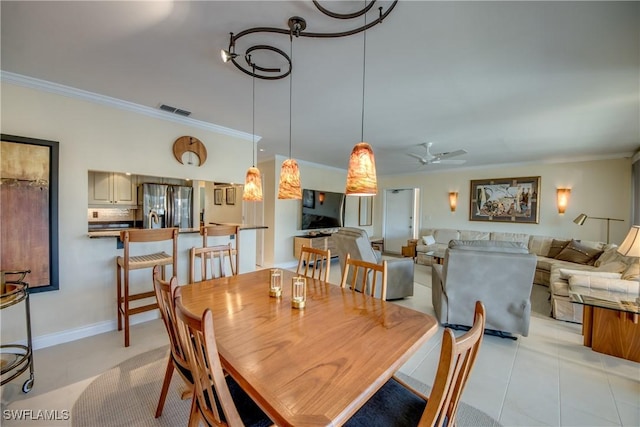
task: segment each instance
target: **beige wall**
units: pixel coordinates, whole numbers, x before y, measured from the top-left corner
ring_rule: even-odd
[[[421,229],[432,227],[515,232],[601,241],[606,240],[606,221],[589,220],[581,227],[572,222],[581,212],[591,216],[623,219],[624,222],[611,222],[611,242],[620,244],[630,227],[631,195],[631,159],[613,159],[596,161],[534,165],[520,165],[450,172],[428,173],[379,178],[379,187],[384,188],[403,188],[416,186],[421,189]],[[469,221],[469,202],[470,180],[478,179],[541,176],[539,224],[521,224]],[[557,187],[572,188],[569,204],[564,216],[557,213],[556,192]],[[455,213],[450,212],[447,195],[451,191],[459,191],[458,207]],[[383,200],[377,200],[376,218],[380,218]],[[376,234],[382,234],[382,224],[376,220]]]
[[[115,256],[120,254],[113,239],[90,239],[86,236],[87,170],[100,170],[224,182],[243,182],[246,170],[251,165],[253,148],[250,141],[73,98],[2,82],[2,133],[60,141],[60,204],[59,217],[60,291],[33,294],[31,299],[33,335],[43,343],[74,338],[115,328]],[[373,227],[364,227],[370,235],[382,235],[383,189],[417,187],[421,189],[421,227],[449,227],[467,229],[512,231],[595,240],[605,240],[605,223],[593,219],[580,228],[571,221],[580,213],[625,219],[624,223],[611,223],[611,241],[620,243],[629,228],[631,167],[628,158],[588,162],[500,167],[442,173],[429,173],[379,178],[379,195],[374,198]],[[542,176],[540,223],[535,225],[474,222],[468,221],[469,180],[473,179],[527,176]],[[264,214],[264,254],[265,266],[293,263],[293,237],[300,234],[300,201],[278,200],[276,190],[283,156],[258,164],[263,177],[264,199],[262,207]],[[344,192],[346,171],[299,161],[303,188]],[[207,163],[202,167],[183,165],[174,160],[171,148],[174,140],[183,135],[192,135],[203,141],[209,152]],[[2,310],[2,338],[10,341],[24,323],[24,314]],[[186,283],[186,250],[201,243],[198,235],[180,235],[179,283]],[[559,186],[572,188],[570,204],[565,216],[557,215],[554,190]],[[358,198],[347,197],[345,226],[358,226]],[[459,191],[459,206],[456,213],[449,212],[447,197],[449,191]],[[147,284],[149,276],[141,273],[133,279]]]
[[[22,87],[2,82],[1,113],[1,133],[58,141],[60,150],[59,179],[59,270],[60,290],[35,294],[31,297],[32,326],[34,338],[64,331],[93,327],[100,331],[112,329],[115,324],[115,257],[123,252],[116,249],[116,239],[91,239],[87,237],[88,170],[105,170],[140,174],[225,182],[243,182],[246,169],[252,164],[252,142],[206,130],[130,112],[78,99]],[[205,144],[209,153],[208,161],[202,167],[183,165],[176,161],[172,152],[173,142],[182,135],[193,135]],[[186,248],[200,244],[198,236],[180,235],[179,283],[185,283],[187,271]],[[24,314],[15,315],[2,310],[2,338],[9,340],[24,323]],[[143,271],[133,279],[149,283],[150,271]]]

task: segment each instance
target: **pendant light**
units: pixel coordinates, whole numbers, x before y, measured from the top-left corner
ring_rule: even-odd
[[[290,81],[289,94],[290,107],[289,112],[289,158],[284,161],[281,167],[280,178],[278,193],[278,199],[302,199],[302,195],[299,168],[296,160],[292,158],[292,83],[293,69],[292,67],[289,78]],[[293,62],[293,31],[300,32],[299,24],[294,24],[290,36],[290,56],[292,64]]]
[[[377,194],[377,180],[374,154],[370,145],[364,141],[364,116],[365,94],[366,58],[366,13],[364,14],[365,22],[363,36],[363,68],[361,134],[361,142],[355,145],[351,153],[348,167],[346,188],[345,193],[351,196],[371,196]]]
[[[256,149],[255,144],[255,64],[251,63],[251,57],[248,56],[249,61],[252,65],[254,73],[252,80],[252,97],[253,101],[252,108],[252,142],[253,166],[248,169],[245,180],[243,195],[243,201],[256,201],[260,202],[263,200],[261,176],[259,169],[255,167],[255,153]]]

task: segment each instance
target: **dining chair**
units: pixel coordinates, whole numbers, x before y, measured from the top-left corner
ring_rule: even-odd
[[[188,394],[193,395],[193,379],[190,366],[187,358],[187,354],[178,335],[177,322],[173,296],[178,287],[177,280],[175,276],[168,281],[162,280],[161,275],[160,266],[153,267],[153,277],[154,289],[157,301],[162,317],[163,322],[168,333],[170,345],[170,353],[168,359],[162,388],[155,415],[156,419],[161,416],[171,381],[174,370],[176,370],[190,390],[186,393],[183,393],[182,398],[186,398]]]
[[[206,280],[210,278],[221,277],[226,277],[226,264],[223,260],[229,259],[230,274],[235,276],[239,264],[238,245],[238,227],[234,225],[211,225],[200,227],[200,233],[202,237],[202,248],[192,248],[190,251],[190,266],[188,279],[189,283],[195,282],[196,261],[200,259],[201,273],[200,280]],[[235,250],[231,244],[213,244],[209,239],[213,237],[227,237],[236,241]],[[225,254],[225,258],[219,258],[221,252]],[[230,246],[228,252],[225,246]],[[207,269],[207,263],[212,267]]]
[[[118,317],[117,321],[118,331],[122,330],[124,325],[124,344],[127,348],[130,344],[130,316],[159,308],[156,302],[135,307],[130,306],[131,302],[150,298],[154,298],[155,294],[153,290],[131,294],[129,281],[130,271],[141,269],[152,268],[157,265],[161,266],[163,280],[165,276],[165,266],[172,265],[172,276],[177,276],[177,266],[178,228],[163,228],[161,229],[134,229],[121,231],[120,238],[123,243],[123,256],[116,256],[117,276],[117,311]],[[150,254],[132,255],[130,250],[131,243],[149,243],[162,241],[172,241],[172,250],[170,254],[163,251]]]
[[[387,288],[387,262],[384,261],[380,264],[354,259],[353,260],[348,252],[345,258],[345,264],[340,286],[344,289],[348,285],[353,290],[365,293],[371,296],[385,300]],[[381,289],[379,295],[376,295],[376,288],[378,280],[378,276],[381,276],[380,285]]]
[[[180,287],[175,290],[175,307],[178,320],[178,335],[187,352],[194,379],[195,403],[192,407],[188,425],[192,427],[198,426],[201,420],[208,425],[249,426],[269,426],[273,424],[257,405],[233,379],[230,375],[225,376],[218,352],[214,328],[212,311],[207,308],[200,318],[183,307]]]
[[[315,279],[317,279],[327,282],[330,276],[330,270],[331,254],[330,250],[322,250],[303,245],[301,248],[298,265],[296,270],[296,274]]]
[[[357,411],[345,425],[349,427],[364,426],[370,427],[377,426],[455,426],[459,401],[475,362],[484,336],[485,310],[483,302],[477,301],[475,305],[474,325],[464,334],[456,338],[450,328],[445,328],[438,367],[431,391],[428,397],[417,391],[404,382],[394,377],[382,386],[367,403]]]
[[[233,253],[233,249],[230,243],[226,245],[219,245],[200,248],[192,247],[189,252],[189,262],[190,266],[189,279],[189,283],[194,283],[196,280],[196,266],[197,260],[200,260],[200,281],[221,277],[227,277],[227,258],[229,261],[230,271],[230,275],[237,275],[237,267]]]

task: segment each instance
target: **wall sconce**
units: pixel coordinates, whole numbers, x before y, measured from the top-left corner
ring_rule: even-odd
[[[571,189],[567,188],[558,188],[557,191],[557,205],[558,213],[560,214],[564,214],[566,210],[568,204],[569,198],[571,191]]]
[[[455,212],[457,207],[458,196],[458,192],[449,192],[449,203],[451,212]]]
[[[325,194],[324,192],[320,192],[318,195],[318,199],[320,204],[322,205],[324,203],[325,199]]]

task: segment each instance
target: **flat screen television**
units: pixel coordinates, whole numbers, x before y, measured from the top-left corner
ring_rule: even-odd
[[[307,230],[329,228],[342,227],[344,222],[344,205],[345,195],[341,193],[307,189],[303,189],[302,200],[302,213],[301,230]]]

